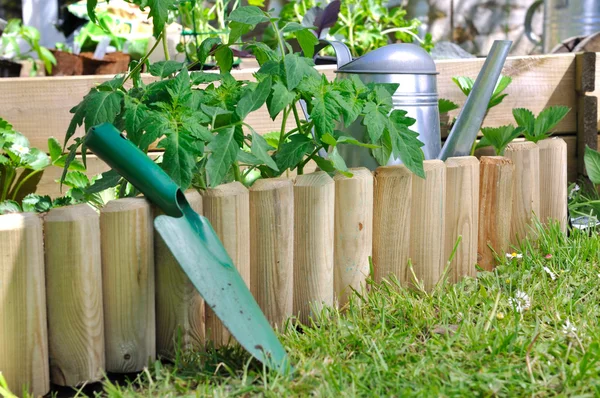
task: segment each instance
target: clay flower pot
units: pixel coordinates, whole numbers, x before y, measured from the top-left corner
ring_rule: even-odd
[[[79,54],[83,61],[83,75],[113,75],[127,72],[130,59],[130,55],[119,52],[109,53],[104,56],[104,59],[100,60],[94,59],[92,51]]]
[[[57,64],[53,67],[52,72],[52,76],[64,76],[83,75],[83,61],[81,57],[68,52],[56,50],[51,50],[57,61]]]

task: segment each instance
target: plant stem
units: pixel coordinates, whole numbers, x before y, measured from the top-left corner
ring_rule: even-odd
[[[164,51],[165,60],[170,60],[169,52],[168,48],[167,33],[167,25],[165,24],[163,28],[163,30],[161,34],[162,35],[163,53]]]
[[[136,73],[141,69],[150,56],[158,46],[158,44],[162,41],[163,33],[161,33],[157,39],[153,46],[149,51],[138,63],[129,73],[125,78],[123,81],[123,84],[128,80]]]
[[[12,198],[10,199],[15,200],[16,200],[17,195],[22,187],[25,183],[27,181],[33,176],[37,174],[43,170],[37,170],[30,173],[20,181],[16,187],[13,192]]]
[[[234,177],[236,181],[244,183],[243,182],[243,181],[240,170],[239,164],[237,161],[233,163],[233,167]]]
[[[301,174],[303,171],[304,166],[312,159],[316,156],[321,148],[323,148],[322,144],[321,146],[317,146],[313,152],[304,160],[298,165],[298,174]]]
[[[4,185],[2,190],[2,194],[0,197],[0,202],[6,200],[9,190],[9,189],[13,182],[16,174],[16,172],[14,168],[8,168],[8,166],[5,170]]]
[[[281,127],[277,150],[280,150],[282,146],[284,141],[285,129],[290,110],[289,108],[284,109],[284,110]],[[290,105],[293,106],[293,105],[294,104]]]
[[[301,134],[305,134],[303,128],[302,130],[302,125],[299,116],[296,106],[296,102],[295,101],[291,104],[294,115],[294,116],[298,130]]]
[[[283,38],[281,33],[275,21],[272,21],[271,24],[273,27],[276,34],[278,43],[281,53],[282,59],[285,55],[285,47],[283,42]]]

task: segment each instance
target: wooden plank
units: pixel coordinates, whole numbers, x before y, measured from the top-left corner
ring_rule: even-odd
[[[559,223],[560,227],[563,232],[567,232],[567,218],[568,194],[566,158],[567,145],[562,139],[555,137],[538,142],[540,161],[539,177],[540,181],[540,209],[539,218],[544,224],[548,224],[551,220]]]
[[[575,88],[577,92],[581,94],[595,91],[596,53],[592,52],[584,52],[576,55],[576,73]]]
[[[577,147],[576,151],[577,165],[577,175],[586,175],[584,160],[585,147],[588,146],[594,150],[598,150],[598,142],[597,138],[598,130],[598,98],[594,96],[583,95],[578,97],[577,116],[578,129],[577,130]]]
[[[73,77],[7,78],[0,80],[0,115],[11,123],[20,131],[28,137],[32,146],[46,150],[48,137],[53,136],[62,141],[71,119],[70,109],[79,103],[93,85],[109,80],[112,76],[77,76]],[[506,91],[509,95],[504,102],[490,111],[485,121],[485,126],[497,126],[514,122],[511,112],[512,108],[527,107],[537,114],[544,108],[551,105],[566,105],[573,109],[576,105],[575,84],[576,67],[575,54],[559,54],[553,55],[514,57],[507,58],[503,73],[513,78],[513,82]],[[438,95],[462,105],[467,98],[451,80],[452,76],[465,76],[476,77],[485,59],[441,60],[436,62],[439,73],[438,80]],[[280,129],[280,118],[272,122],[265,107],[250,114],[246,121],[258,132],[262,134]],[[575,112],[570,112],[557,128],[557,133],[571,133],[576,131],[576,119]],[[232,71],[233,76],[240,80],[254,80],[253,75],[257,69]],[[335,66],[318,66],[317,69],[331,79],[335,78]],[[449,113],[450,118],[457,116],[458,110]],[[149,81],[155,78],[145,75],[144,80]],[[287,126],[292,127],[294,122],[291,117]],[[76,135],[80,135],[84,132],[80,127]]]

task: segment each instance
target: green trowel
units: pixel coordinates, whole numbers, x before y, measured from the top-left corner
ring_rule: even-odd
[[[272,368],[285,372],[289,371],[290,367],[286,353],[267,320],[234,265],[208,220],[194,212],[190,207],[181,190],[159,166],[120,133],[113,125],[106,123],[90,128],[86,138],[86,144],[95,154],[125,178],[166,214],[157,217],[154,222],[154,226],[182,268],[205,301],[239,343],[256,358]]]

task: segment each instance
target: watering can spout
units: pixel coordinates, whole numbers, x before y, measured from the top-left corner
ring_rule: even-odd
[[[456,121],[453,126],[448,138],[437,159],[445,160],[450,157],[463,156],[469,155],[474,142],[480,129],[486,114],[489,101],[492,96],[512,43],[512,41],[506,40],[496,40],[493,45],[466,101]]]

